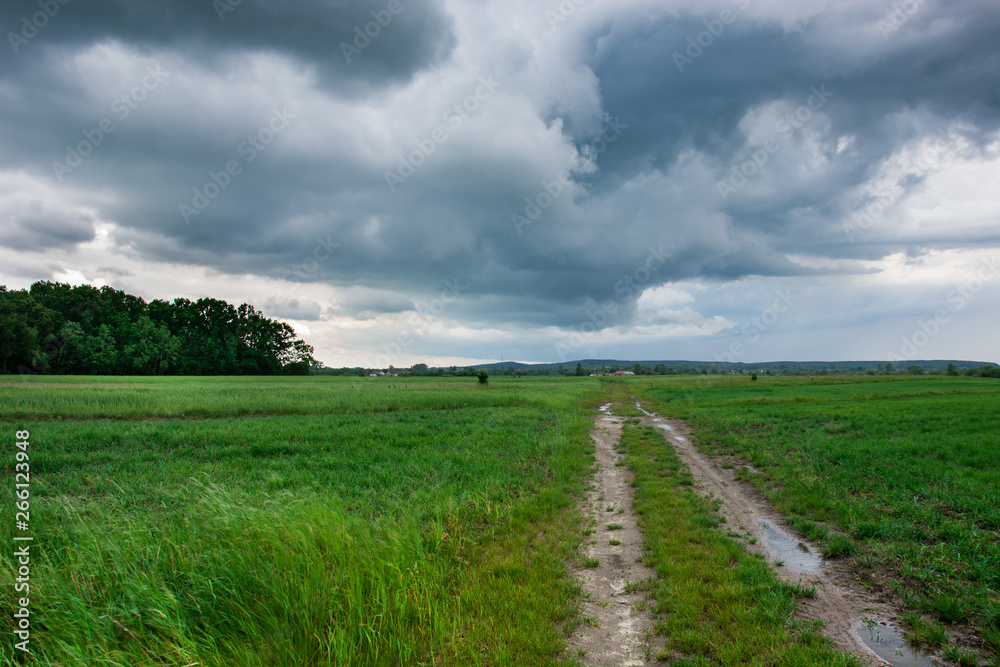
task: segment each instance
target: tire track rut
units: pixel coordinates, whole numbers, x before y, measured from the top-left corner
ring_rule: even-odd
[[[637,516],[633,509],[632,473],[624,464],[623,456],[618,452],[623,419],[611,416],[610,405],[602,407],[602,415],[596,418],[591,434],[595,447],[594,483],[582,507],[584,513],[592,518],[593,533],[583,555],[589,562],[573,570],[581,583],[584,596],[583,615],[585,620],[568,640],[567,652],[592,667],[618,666],[637,667],[657,664],[655,657],[657,650],[653,643],[653,622],[645,594],[633,585],[656,577],[655,571],[642,563],[644,538],[638,527]]]

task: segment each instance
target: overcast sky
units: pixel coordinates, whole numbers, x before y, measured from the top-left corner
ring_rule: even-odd
[[[18,289],[40,280],[107,285],[150,299],[214,297],[251,304],[291,324],[327,365],[401,366],[507,360],[556,361],[584,358],[729,360],[966,359],[1000,362],[1000,7],[996,0],[882,2],[870,0],[378,0],[368,3],[327,0],[161,0],[4,0],[0,16],[0,282]]]

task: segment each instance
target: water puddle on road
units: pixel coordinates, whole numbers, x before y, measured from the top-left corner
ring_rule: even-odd
[[[636,408],[646,415],[650,417],[654,416],[654,413],[649,412],[645,410],[640,402],[636,401],[634,404]]]
[[[623,422],[626,420],[622,417],[612,416],[608,416],[604,417],[600,417],[600,421],[615,422]]]
[[[607,412],[610,408],[612,405],[610,402],[599,407],[599,411],[603,412]]]
[[[908,645],[900,630],[884,622],[859,621],[852,629],[854,635],[860,641],[873,653],[883,660],[896,667],[930,667],[940,664],[923,652]]]
[[[656,427],[661,428],[668,431],[673,431],[673,427],[669,424],[663,423],[656,423]]]
[[[762,519],[756,519],[756,523],[764,529],[768,546],[776,553],[777,560],[783,561],[784,565],[792,569],[804,572],[817,573],[822,570],[823,561],[821,556],[813,552],[804,544],[788,535],[781,529]]]

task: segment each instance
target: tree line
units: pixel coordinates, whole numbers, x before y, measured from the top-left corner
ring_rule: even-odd
[[[291,326],[268,318],[249,304],[235,306],[215,298],[146,301],[111,287],[73,286],[56,282],[39,281],[26,290],[11,290],[0,284],[0,373],[107,375],[244,375],[309,374],[314,363],[312,347],[297,338]]]

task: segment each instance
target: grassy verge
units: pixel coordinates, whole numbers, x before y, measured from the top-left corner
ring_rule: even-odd
[[[799,382],[762,377],[758,383],[726,379],[697,387],[685,381],[644,385],[645,397],[664,413],[688,419],[695,428],[696,444],[707,453],[735,455],[759,471],[741,471],[806,537],[820,541],[827,556],[849,558],[861,581],[872,587],[896,593],[912,612],[906,619],[914,640],[936,646],[946,645],[949,637],[940,624],[977,635],[994,661],[1000,665],[1000,450],[1000,384],[988,379],[944,378],[872,380],[862,378]]]
[[[6,427],[32,431],[33,528],[39,549],[33,562],[32,642],[36,664],[59,665],[541,665],[556,664],[576,612],[576,584],[564,569],[579,543],[580,519],[575,509],[587,474],[588,420],[574,408],[480,408],[389,413],[165,421],[10,422]],[[13,581],[14,561],[0,560],[0,580]],[[13,640],[0,641],[0,662],[13,659]],[[13,586],[3,585],[4,604],[13,607]],[[571,403],[575,390],[551,400]],[[3,525],[0,538],[10,543],[10,526]]]

